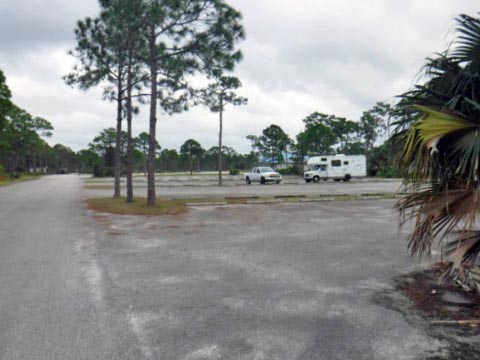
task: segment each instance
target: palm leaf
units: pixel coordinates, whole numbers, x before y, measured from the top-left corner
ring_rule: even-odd
[[[456,31],[459,35],[455,43],[456,47],[452,53],[452,57],[461,62],[468,62],[470,66],[474,66],[478,69],[480,54],[480,20],[467,15],[461,15],[456,19],[457,23]]]
[[[412,192],[399,201],[396,205],[402,216],[401,226],[412,219],[415,220],[415,226],[413,231],[409,238],[409,242],[408,247],[412,254],[421,256],[425,254],[430,255],[433,240],[438,237],[440,242],[447,236],[460,228],[466,232],[471,231],[476,219],[476,215],[480,210],[480,204],[476,186],[465,184],[452,184],[449,186],[438,189],[438,185],[423,186],[423,190]],[[418,190],[421,187],[417,185]]]
[[[439,142],[445,137],[454,133],[476,126],[461,116],[448,110],[438,110],[434,108],[419,105],[415,105],[415,109],[423,112],[423,115],[411,125],[410,129],[405,134],[405,143],[402,158],[403,165],[407,168],[407,172],[414,178],[427,179],[432,175],[432,166],[431,162],[433,158],[431,155],[437,151]]]

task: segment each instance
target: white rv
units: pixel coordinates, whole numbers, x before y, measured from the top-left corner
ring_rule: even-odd
[[[366,157],[363,155],[350,155],[336,154],[338,155],[319,156],[311,157],[307,162],[308,170],[304,174],[304,178],[307,183],[312,182],[317,182],[320,180],[324,180],[333,179],[337,181],[343,180],[348,181],[353,178],[361,178],[366,176]]]

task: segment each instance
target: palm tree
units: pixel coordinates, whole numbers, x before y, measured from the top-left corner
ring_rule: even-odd
[[[398,118],[395,136],[404,142],[402,161],[405,177],[405,186],[409,194],[398,202],[397,206],[402,216],[401,224],[413,219],[416,225],[409,239],[409,249],[413,255],[430,255],[435,238],[444,244],[443,253],[448,260],[444,275],[469,289],[480,291],[480,271],[478,264],[480,249],[480,229],[475,225],[480,210],[480,20],[467,15],[460,15],[456,20],[456,29],[457,36],[451,48],[428,59],[423,71],[426,82],[403,94],[396,110]]]

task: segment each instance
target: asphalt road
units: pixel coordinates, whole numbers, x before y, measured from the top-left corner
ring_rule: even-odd
[[[192,208],[187,214],[174,217],[140,217],[97,214],[85,210],[82,200],[87,193],[79,176],[48,176],[33,182],[0,188],[0,359],[212,359],[424,359],[431,356],[445,356],[444,344],[428,336],[423,328],[408,323],[400,313],[375,304],[371,299],[375,294],[391,287],[394,275],[412,270],[412,263],[405,251],[405,243],[398,235],[392,201],[363,201]]]
[[[97,263],[95,245],[96,240],[95,232],[86,213],[80,196],[81,182],[77,176],[49,176],[38,180],[0,188],[0,359],[132,359],[141,357],[136,338],[125,316],[106,304],[103,295],[105,285],[101,279],[101,269]]]

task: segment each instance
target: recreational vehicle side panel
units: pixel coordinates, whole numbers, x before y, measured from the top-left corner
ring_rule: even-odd
[[[317,182],[320,180],[324,180],[333,179],[337,181],[341,180],[348,181],[353,178],[361,178],[365,177],[367,173],[366,164],[366,157],[363,155],[344,155],[339,154],[332,156],[333,155],[318,156],[312,157],[306,162],[309,170],[304,173],[304,178],[306,182]]]

